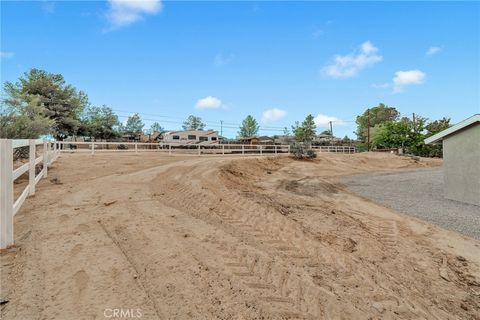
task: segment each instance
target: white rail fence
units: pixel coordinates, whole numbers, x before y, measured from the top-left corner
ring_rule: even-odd
[[[352,146],[313,146],[312,148],[317,151],[320,152],[326,152],[341,153],[345,153],[349,154],[357,152],[356,151],[356,147]]]
[[[187,145],[175,144],[153,143],[119,142],[85,142],[57,141],[58,145],[62,145],[60,152],[88,152],[92,154],[104,152],[160,152],[172,155],[180,154],[203,155],[267,155],[288,154],[290,149],[290,145],[251,145],[229,144],[197,144]]]
[[[13,223],[13,218],[29,195],[35,195],[35,187],[42,177],[47,177],[48,173],[48,168],[57,158],[59,154],[58,144],[53,141],[27,139],[14,140],[8,139],[0,139],[0,249],[6,248],[14,244]],[[29,158],[28,162],[15,169],[13,158],[14,149],[29,146]],[[16,180],[28,171],[29,178],[28,183],[16,200],[14,198],[14,181]],[[36,149],[38,145],[43,145],[42,154],[36,158]],[[35,167],[40,163],[44,164],[42,170],[37,176]]]
[[[269,145],[223,144],[195,144],[189,145],[156,143],[124,142],[85,142],[63,141],[57,141],[58,144],[62,145],[60,152],[88,152],[92,154],[103,152],[159,152],[168,153],[169,155],[180,154],[205,155],[273,155],[290,153],[290,145]],[[355,153],[356,149],[352,146],[314,146],[313,148],[319,152],[348,153]]]

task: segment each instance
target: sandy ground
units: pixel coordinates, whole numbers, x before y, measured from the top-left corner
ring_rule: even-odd
[[[286,157],[241,159],[210,157],[171,157],[155,154],[127,155],[100,155],[64,154],[51,168],[48,179],[40,181],[35,197],[29,198],[15,218],[15,246],[1,255],[1,299],[10,301],[0,306],[2,319],[112,319],[112,309],[120,309],[142,319],[479,319],[480,299],[480,242],[398,213],[348,192],[337,181],[342,176],[377,170],[391,170],[439,165],[434,161],[417,161],[392,155],[372,154],[341,155],[323,154],[314,161],[294,161]]]

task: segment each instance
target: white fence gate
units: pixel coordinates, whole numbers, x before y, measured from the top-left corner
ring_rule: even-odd
[[[6,248],[14,244],[13,223],[13,218],[29,195],[34,195],[36,185],[42,177],[47,177],[48,171],[48,166],[56,160],[59,154],[58,144],[52,141],[28,139],[13,140],[9,139],[0,139],[0,249]],[[29,146],[29,161],[14,170],[13,154],[15,148],[25,147]],[[29,173],[29,180],[27,185],[18,198],[14,200],[14,188],[13,190],[14,181],[28,171]],[[43,149],[41,157],[36,157],[36,147],[43,144]],[[35,170],[36,165],[42,163],[44,168],[37,176]]]

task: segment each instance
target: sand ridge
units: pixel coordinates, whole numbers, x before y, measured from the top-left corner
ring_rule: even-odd
[[[2,297],[11,301],[1,307],[3,319],[25,319],[103,319],[105,308],[141,308],[143,319],[376,319],[444,319],[451,318],[476,319],[480,305],[480,243],[413,218],[407,217],[350,193],[336,179],[341,176],[379,170],[393,170],[438,165],[439,161],[422,159],[418,161],[386,154],[320,155],[315,161],[295,161],[286,157],[271,158],[171,157],[160,155],[71,155],[65,154],[48,173],[61,181],[61,185],[42,180],[36,197],[29,199],[16,217],[16,247],[2,256]]]

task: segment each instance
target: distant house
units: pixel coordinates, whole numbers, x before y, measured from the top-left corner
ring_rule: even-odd
[[[313,139],[314,142],[337,142],[343,140],[340,138],[336,137],[329,134],[318,134],[320,135],[316,135]]]
[[[443,143],[443,154],[444,196],[447,198],[480,206],[480,113],[469,118],[424,140],[426,144],[437,143]]]
[[[258,139],[259,143],[262,144],[272,144],[274,143],[274,139],[272,137],[266,136],[259,136]]]
[[[175,131],[165,132],[163,135],[163,143],[188,145],[191,144],[217,144],[219,139],[218,138],[218,132],[213,130],[188,130],[184,131]]]
[[[286,135],[275,135],[273,139],[274,144],[288,145],[294,138],[290,136]]]
[[[242,144],[256,145],[259,144],[267,145],[272,144],[274,143],[274,139],[272,137],[266,136],[258,136],[260,137],[254,136],[250,136],[252,137],[245,137],[237,138],[237,141]]]
[[[237,141],[242,144],[258,145],[259,141],[258,137],[252,136],[250,137],[243,137],[237,138]]]
[[[140,137],[140,142],[145,143],[159,142],[161,140],[162,134],[161,132],[152,132],[154,133],[146,134],[142,134]]]
[[[120,140],[126,142],[139,142],[141,139],[141,133],[126,133],[121,135]]]

